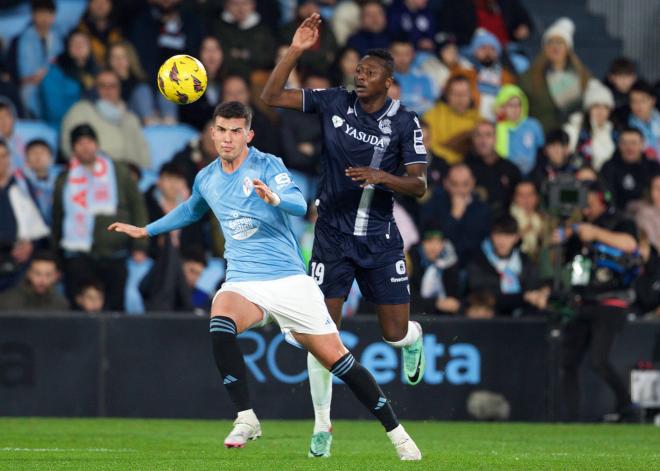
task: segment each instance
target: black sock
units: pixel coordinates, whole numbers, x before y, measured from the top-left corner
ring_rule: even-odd
[[[387,432],[391,431],[399,425],[398,421],[389,402],[369,371],[363,367],[360,363],[355,360],[351,353],[347,353],[334,364],[330,370],[330,372],[345,382],[354,394],[372,413],[382,424]]]
[[[215,361],[231,400],[234,404],[238,412],[245,410],[251,409],[246,373],[246,368],[241,350],[238,344],[236,325],[234,321],[230,318],[222,316],[216,316],[211,318],[210,323],[210,332],[214,357]]]

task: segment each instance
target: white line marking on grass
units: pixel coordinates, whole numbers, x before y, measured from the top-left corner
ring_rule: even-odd
[[[3,447],[5,448],[0,448],[0,452],[100,452],[104,453],[109,452],[133,452],[138,451],[134,449],[122,448],[118,449],[102,448],[21,448]]]

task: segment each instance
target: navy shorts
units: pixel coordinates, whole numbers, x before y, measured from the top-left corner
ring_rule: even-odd
[[[312,255],[310,262],[309,273],[318,284],[326,298],[347,298],[354,279],[356,279],[363,297],[374,304],[408,304],[410,300],[410,288],[403,250],[403,242],[398,230],[394,224],[389,235],[365,236],[357,236],[343,233],[318,221],[315,228],[315,236]]]

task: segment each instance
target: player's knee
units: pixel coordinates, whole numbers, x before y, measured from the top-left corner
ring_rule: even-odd
[[[407,325],[402,326],[396,325],[389,325],[387,326],[382,326],[382,335],[384,340],[388,342],[397,342],[404,339],[407,334]]]

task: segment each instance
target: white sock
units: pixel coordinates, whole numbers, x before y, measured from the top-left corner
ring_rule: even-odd
[[[390,439],[393,444],[397,445],[409,438],[408,435],[400,423],[396,428],[388,432],[387,431],[387,435]]]
[[[308,353],[307,360],[311,396],[314,408],[315,418],[314,430],[313,433],[324,432],[328,432],[331,428],[330,413],[332,393],[332,374],[310,353]]]
[[[400,348],[411,345],[417,341],[421,334],[421,330],[416,323],[409,321],[408,324],[408,329],[406,334],[404,338],[400,340],[396,341],[389,341],[385,340],[385,342],[392,346],[396,348]]]
[[[256,415],[252,409],[242,411],[238,412],[237,417],[239,419],[245,419],[252,422],[257,421],[258,421],[258,419]]]

